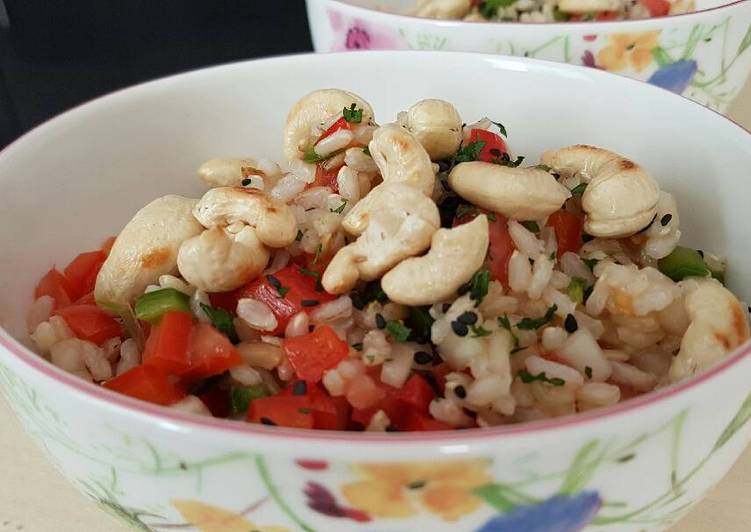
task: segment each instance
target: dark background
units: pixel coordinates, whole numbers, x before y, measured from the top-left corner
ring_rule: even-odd
[[[205,66],[257,57],[312,50],[303,0],[0,0],[0,149],[21,134],[60,112],[93,98],[135,83]]]

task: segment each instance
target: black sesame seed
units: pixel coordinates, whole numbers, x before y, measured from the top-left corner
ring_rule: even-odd
[[[567,314],[567,315],[564,321],[564,326],[567,332],[572,333],[576,332],[578,328],[578,322],[573,314]]]
[[[417,351],[414,355],[414,362],[420,365],[425,365],[429,364],[433,362],[433,355],[425,351]]]
[[[451,305],[452,304],[446,303],[444,303],[441,308],[442,308],[442,312],[445,313],[450,309]]]
[[[241,183],[242,186],[247,186],[251,184],[252,182],[252,180],[248,178],[246,178],[242,180]]]
[[[452,321],[451,324],[452,329],[455,334],[462,337],[467,335],[469,331],[468,326],[458,321]]]
[[[296,396],[305,395],[307,392],[307,385],[306,381],[297,381],[294,385],[292,391],[293,395],[298,395]]]
[[[260,420],[261,423],[265,425],[274,426],[276,425],[276,423],[270,419],[266,417],[261,417]]]
[[[301,301],[301,302],[302,307],[312,307],[320,305],[320,301],[319,300],[311,299],[306,299]]]
[[[454,389],[454,393],[458,398],[462,399],[466,398],[467,392],[466,394],[466,389],[461,384]]]
[[[586,234],[582,234],[582,241],[585,243],[592,241],[595,237],[591,235],[584,233]]]
[[[271,275],[267,275],[266,277],[270,285],[278,290],[282,287],[282,285],[280,281],[275,276]]]
[[[703,251],[699,249],[698,251],[697,249],[697,253],[703,258],[704,258],[704,253]]]
[[[418,489],[422,488],[426,485],[426,481],[422,481],[418,480],[419,481],[415,481],[411,482],[407,485],[408,489]]]
[[[478,319],[477,314],[471,311],[467,311],[458,316],[457,321],[458,321],[466,325],[472,325],[476,323]]]
[[[378,313],[375,316],[375,322],[378,329],[385,329],[386,325],[386,321],[382,314]]]
[[[673,215],[669,213],[666,213],[660,220],[661,225],[664,226],[668,225],[672,219]]]

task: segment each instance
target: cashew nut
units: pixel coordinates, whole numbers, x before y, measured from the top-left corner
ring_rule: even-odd
[[[431,195],[435,182],[435,175],[429,155],[415,136],[396,124],[388,124],[376,129],[369,145],[369,150],[373,159],[380,170],[384,183],[403,183],[416,188],[427,196]]]
[[[428,248],[432,235],[440,227],[440,218],[437,206],[433,201],[418,190],[403,183],[384,183],[375,188],[351,210],[342,226],[349,232],[359,236],[356,241],[340,249],[329,264],[322,277],[322,285],[329,293],[340,294],[353,288],[358,279],[370,280],[377,279],[403,259],[420,254]]]
[[[120,314],[148,285],[157,283],[160,275],[176,273],[178,249],[184,241],[199,234],[203,229],[193,216],[191,212],[197,200],[174,195],[169,195],[154,200],[139,211],[121,231],[97,277],[95,289],[95,298],[98,304]]]
[[[451,187],[459,196],[476,205],[516,220],[535,220],[543,218],[560,209],[564,202],[572,195],[568,189],[556,181],[550,173],[536,167],[518,168],[478,161],[459,163],[451,172],[448,179]]]
[[[202,164],[197,171],[199,176],[209,187],[229,187],[240,186],[243,179],[251,175],[264,175],[265,172],[257,168],[258,162],[252,159],[211,159]]]
[[[717,281],[710,278],[697,278],[680,282],[683,288],[690,290],[685,300],[685,306],[691,322],[682,339],[680,350],[673,360],[669,372],[669,381],[676,382],[692,376],[709,368],[749,338],[749,326],[743,308],[735,296]]]
[[[623,8],[623,0],[561,0],[558,4],[558,8],[562,13],[583,14],[605,11],[621,11]]]
[[[487,216],[481,215],[470,222],[451,229],[440,229],[432,235],[430,251],[425,255],[404,260],[383,276],[381,282],[382,288],[391,301],[405,305],[428,305],[443,301],[455,294],[462,285],[471,279],[473,275],[482,265],[486,257],[489,241]]]
[[[289,159],[302,159],[304,150],[311,147],[323,131],[322,127],[328,118],[339,113],[353,104],[358,108],[363,110],[362,123],[367,124],[372,122],[374,117],[373,111],[370,105],[358,95],[338,89],[324,89],[310,93],[295,103],[288,115],[284,133],[284,154]]]
[[[426,99],[415,104],[405,113],[400,113],[399,124],[413,134],[425,149],[432,160],[437,161],[449,158],[456,153],[462,143],[462,119],[455,107],[448,102],[436,99]]]
[[[422,17],[442,19],[460,19],[467,15],[471,9],[471,0],[418,0],[416,15]]]
[[[258,191],[240,188],[220,187],[209,190],[194,207],[193,215],[207,230],[201,234],[185,241],[180,247],[177,260],[180,273],[189,283],[206,292],[220,292],[236,289],[259,275],[266,267],[270,254],[268,247],[283,247],[293,242],[296,235],[296,222],[291,210],[284,204],[275,202]]]
[[[575,145],[568,147],[544,152],[542,159],[543,163],[563,173],[578,174],[587,185],[582,198],[582,207],[586,214],[584,229],[592,236],[608,238],[617,238],[629,236],[648,226],[655,215],[660,190],[656,181],[635,163],[618,154],[601,148],[584,145]]]

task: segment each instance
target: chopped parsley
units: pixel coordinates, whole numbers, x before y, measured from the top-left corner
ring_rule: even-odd
[[[490,273],[488,269],[482,268],[473,275],[469,282],[459,288],[458,292],[461,296],[469,291],[470,298],[476,302],[475,306],[479,305],[488,293],[489,289]]]
[[[431,328],[434,320],[429,313],[429,307],[409,307],[409,315],[408,322],[412,332],[411,339],[419,343],[428,343],[431,339]]]
[[[537,375],[533,375],[525,369],[521,369],[517,374],[521,380],[524,384],[531,383],[537,381],[553,385],[554,386],[561,386],[565,385],[566,380],[559,378],[551,378],[547,377],[545,371]]]
[[[409,336],[412,331],[409,327],[405,326],[401,320],[389,320],[386,324],[386,329],[389,333],[396,341],[401,342],[406,342]]]
[[[303,158],[304,162],[312,164],[320,162],[325,160],[325,157],[318,155],[315,151],[315,147],[311,147],[305,150]]]
[[[226,310],[219,308],[215,308],[209,305],[200,302],[200,307],[208,317],[215,328],[227,337],[234,345],[240,342],[234,326],[231,314]]]
[[[478,6],[478,11],[484,18],[489,19],[496,18],[499,8],[507,7],[513,4],[517,0],[482,0]]]
[[[491,212],[486,215],[488,219],[490,222],[494,222],[498,220],[497,219],[496,214]]]
[[[321,243],[320,242],[316,248],[316,249],[314,258],[312,262],[313,265],[317,264],[320,259],[321,253],[322,253],[323,247]]]
[[[233,386],[230,390],[230,410],[232,414],[245,414],[248,410],[250,404],[253,400],[269,396],[271,395],[265,384],[258,384],[247,387]]]
[[[544,164],[538,164],[534,167],[541,170],[542,170],[546,172],[550,172],[552,169],[553,168],[549,166]]]
[[[522,221],[521,224],[523,226],[528,230],[534,233],[538,233],[540,230],[540,228],[536,221]]]
[[[476,161],[480,159],[480,154],[486,143],[485,141],[474,141],[476,142],[471,142],[461,147],[455,157],[455,161],[459,163],[464,162]]]
[[[473,205],[467,204],[461,204],[457,207],[455,217],[457,218],[461,218],[471,213],[476,209]]]
[[[581,183],[572,189],[571,190],[571,194],[574,196],[578,195],[582,195],[587,187],[587,183]]]
[[[537,318],[525,318],[520,321],[516,326],[519,330],[534,330],[538,329],[543,326],[552,321],[554,316],[557,309],[557,305],[552,305],[547,311],[543,317]]]
[[[514,341],[514,348],[511,352],[512,355],[522,349],[519,345],[519,339],[513,331],[508,317],[505,313],[503,316],[498,317],[498,322],[500,326],[509,331]]]
[[[273,275],[267,275],[266,277],[270,285],[276,289],[280,297],[284,298],[289,291],[289,287],[284,287],[281,283],[278,278]]]
[[[592,272],[594,268],[599,262],[599,260],[593,258],[589,259],[584,258],[582,261]]]
[[[498,127],[499,131],[500,134],[505,137],[508,137],[507,131],[505,127],[502,123],[491,121],[494,125]]]
[[[583,279],[578,277],[571,278],[571,280],[566,290],[568,296],[574,303],[580,304],[584,302],[584,296],[585,290],[588,285],[587,281]]]
[[[295,239],[297,242],[301,241],[303,237],[303,233],[302,231],[298,229]]]
[[[363,148],[363,153],[368,156],[372,156],[369,149],[369,146],[367,146]]]
[[[592,369],[590,366],[586,366],[585,369],[585,374],[588,379],[592,379]]]
[[[347,200],[343,200],[343,202],[340,206],[335,209],[330,209],[330,212],[341,214],[346,206],[347,204]]]
[[[489,336],[492,332],[486,329],[481,326],[475,325],[470,326],[470,330],[472,333],[472,337],[482,337]]]
[[[344,119],[349,123],[361,124],[363,115],[363,109],[358,109],[355,103],[352,103],[350,107],[348,108],[345,107],[342,112]]]
[[[520,166],[523,161],[525,160],[525,156],[518,156],[515,160],[511,161],[509,154],[504,152],[499,156],[501,157],[496,157],[493,161],[494,164],[498,164],[503,166],[512,167],[516,167]]]

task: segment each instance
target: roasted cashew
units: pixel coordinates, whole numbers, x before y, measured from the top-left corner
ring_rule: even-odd
[[[656,181],[635,163],[615,153],[601,148],[584,145],[576,145],[555,150],[549,150],[543,153],[542,162],[547,165],[563,173],[578,174],[587,185],[582,198],[582,207],[586,214],[584,228],[587,233],[595,237],[616,238],[629,236],[648,226],[655,215],[660,190]]]
[[[253,159],[211,159],[202,164],[198,169],[198,175],[209,187],[236,187],[241,185],[242,180],[252,175],[266,176],[266,172],[258,168],[258,162]]]
[[[448,102],[436,99],[426,99],[415,104],[405,113],[399,113],[399,124],[415,136],[433,161],[443,160],[453,156],[460,147],[462,140],[462,119],[455,107]]]
[[[369,145],[369,150],[373,159],[380,170],[384,183],[403,183],[416,188],[427,196],[431,195],[435,182],[435,175],[430,158],[427,152],[415,136],[396,124],[388,124],[376,129]]]
[[[710,278],[698,278],[681,281],[682,287],[690,291],[686,296],[685,305],[691,322],[682,339],[680,350],[673,360],[669,372],[669,381],[675,382],[685,379],[709,368],[747,340],[749,336],[749,325],[743,308],[735,296],[717,281]]]
[[[195,206],[192,214],[207,230],[200,235],[187,240],[180,246],[177,262],[181,274],[189,283],[206,292],[220,292],[236,289],[259,275],[266,266],[270,255],[269,247],[281,248],[292,243],[296,235],[296,223],[293,213],[285,204],[275,202],[256,190],[238,188],[220,187],[209,190]]]
[[[418,190],[403,183],[383,183],[374,189],[350,211],[342,225],[348,232],[359,236],[356,241],[340,249],[329,264],[322,277],[322,284],[328,292],[336,294],[345,293],[353,287],[358,279],[371,280],[377,279],[403,259],[420,254],[428,248],[432,235],[440,227],[440,218],[437,206],[433,201]]]
[[[154,200],[139,211],[121,231],[97,277],[95,289],[95,298],[98,304],[120,314],[148,285],[156,283],[161,275],[176,273],[178,249],[184,241],[199,234],[204,229],[193,216],[191,212],[197,200],[174,195],[169,195]]]
[[[545,217],[560,209],[564,202],[572,195],[568,189],[556,181],[550,173],[536,167],[516,168],[478,161],[460,163],[454,167],[448,178],[450,186],[459,196],[476,205],[516,220],[537,220]]]
[[[605,11],[619,11],[623,9],[623,0],[560,0],[558,8],[562,13],[583,14]]]
[[[304,151],[312,146],[323,131],[322,127],[326,120],[354,104],[358,108],[363,110],[362,123],[368,124],[373,122],[374,115],[371,106],[363,99],[355,94],[338,89],[324,89],[310,93],[295,103],[288,115],[284,133],[284,154],[289,159],[302,159]]]
[[[428,305],[447,300],[465,283],[471,279],[473,275],[482,265],[486,257],[489,241],[487,216],[481,215],[470,222],[450,229],[440,229],[433,234],[429,252],[425,255],[404,260],[384,275],[381,281],[382,288],[392,302],[411,306]]]
[[[441,19],[460,19],[466,16],[471,10],[471,0],[419,0],[417,6],[416,16],[423,17]]]

